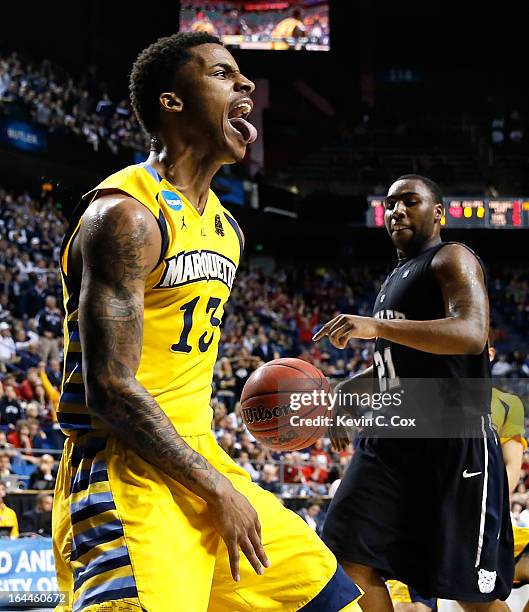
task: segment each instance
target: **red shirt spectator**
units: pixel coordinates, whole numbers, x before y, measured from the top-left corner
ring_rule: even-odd
[[[36,368],[29,368],[27,373],[27,377],[20,385],[20,394],[23,399],[30,401],[35,398],[35,388],[37,384],[40,384],[40,380],[38,376],[38,372]]]
[[[30,451],[32,448],[30,436],[30,430],[28,425],[26,421],[19,421],[17,424],[16,430],[12,432],[7,435],[7,441],[11,444],[16,448]]]
[[[311,481],[319,484],[323,484],[327,482],[328,478],[328,472],[326,468],[327,464],[326,463],[322,463],[318,457],[311,457],[311,465],[303,467],[302,471],[307,481]]]
[[[314,309],[311,316],[301,316],[305,307],[301,306],[296,315],[296,322],[299,334],[299,339],[301,343],[308,344],[312,342],[313,331],[312,331],[319,321],[319,315],[317,307]]]
[[[325,451],[323,447],[323,441],[320,439],[315,442],[315,443],[311,449],[310,452],[311,457],[323,457],[324,461],[325,465],[329,465],[331,462],[331,458],[328,452]],[[323,463],[323,460],[319,460],[322,461]]]
[[[294,459],[292,453],[288,453],[283,456],[284,463],[282,467],[283,473],[282,477],[283,482],[288,484],[295,483],[301,483],[305,482],[305,478],[302,469],[294,464]]]

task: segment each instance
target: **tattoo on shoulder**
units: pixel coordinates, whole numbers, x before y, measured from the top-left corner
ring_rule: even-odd
[[[113,215],[109,215],[105,220],[104,225],[97,233],[93,233],[91,258],[93,265],[111,274],[116,283],[125,283],[142,278],[149,272],[144,256],[145,248],[149,246],[148,226],[145,220],[138,217],[136,226],[132,227],[127,223],[121,221]]]

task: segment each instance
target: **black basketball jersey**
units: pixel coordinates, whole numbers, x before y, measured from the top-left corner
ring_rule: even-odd
[[[429,353],[401,345],[378,337],[375,342],[374,373],[378,376],[380,392],[389,391],[403,386],[403,379],[414,388],[414,394],[408,394],[407,400],[423,411],[425,403],[441,411],[445,415],[473,417],[490,413],[491,391],[487,345],[480,354],[444,355]],[[381,319],[431,320],[445,318],[445,308],[440,286],[431,269],[431,262],[438,251],[446,245],[455,243],[442,242],[411,258],[401,260],[382,285],[373,309],[373,317]],[[429,379],[421,385],[416,379]]]

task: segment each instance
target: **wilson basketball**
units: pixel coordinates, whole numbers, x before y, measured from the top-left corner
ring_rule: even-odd
[[[248,379],[241,394],[242,415],[247,428],[257,440],[271,449],[283,451],[301,450],[311,445],[325,433],[330,415],[328,408],[328,396],[330,388],[326,379],[320,370],[308,362],[293,358],[283,358],[270,361],[257,369]]]

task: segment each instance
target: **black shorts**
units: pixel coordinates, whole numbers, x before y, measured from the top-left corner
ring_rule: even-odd
[[[424,598],[436,597],[469,602],[483,602],[507,598],[511,590],[514,572],[513,539],[509,508],[508,484],[499,441],[487,417],[481,417],[481,437],[444,439],[394,439],[368,438],[362,440],[329,507],[322,535],[323,539],[340,561],[354,562],[375,568],[386,579],[397,579],[412,587]]]

